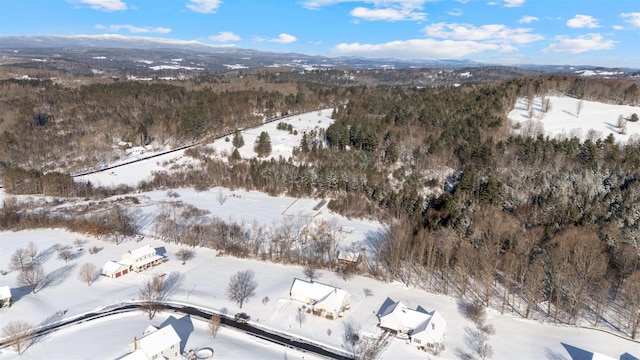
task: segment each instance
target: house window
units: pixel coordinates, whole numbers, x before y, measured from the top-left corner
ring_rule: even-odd
[[[421,344],[421,340],[416,338],[413,339],[414,343]]]

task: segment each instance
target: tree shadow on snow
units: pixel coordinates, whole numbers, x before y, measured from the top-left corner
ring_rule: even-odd
[[[45,279],[41,288],[50,287],[54,287],[61,284],[65,280],[70,276],[72,272],[76,265],[77,264],[68,264],[46,275]]]
[[[476,358],[471,354],[466,352],[459,348],[456,348],[454,352],[457,357],[461,360],[472,360]]]
[[[567,360],[567,358],[560,353],[556,351],[552,350],[547,347],[544,351],[545,355],[545,358],[549,360]]]
[[[36,263],[41,264],[45,263],[51,256],[57,252],[58,245],[54,245],[44,250],[37,255],[34,260]]]
[[[178,272],[170,272],[166,277],[164,281],[164,285],[162,291],[162,299],[166,299],[168,296],[170,294],[177,290],[183,282],[183,276]]]

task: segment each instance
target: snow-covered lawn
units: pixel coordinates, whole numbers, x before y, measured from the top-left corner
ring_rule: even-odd
[[[230,276],[240,270],[250,269],[254,271],[259,284],[255,295],[243,308],[257,324],[338,348],[342,347],[343,321],[352,321],[361,325],[362,331],[377,333],[375,314],[387,297],[405,302],[411,307],[419,305],[429,310],[436,309],[447,319],[446,350],[439,356],[444,359],[457,359],[459,353],[474,353],[468,343],[467,330],[476,328],[460,313],[458,301],[450,296],[432,294],[395,283],[386,283],[365,277],[357,277],[344,281],[332,272],[324,271],[318,281],[343,288],[351,293],[351,307],[340,320],[330,320],[308,315],[301,327],[296,318],[297,309],[303,304],[288,300],[289,289],[294,277],[303,277],[302,268],[253,260],[219,256],[211,249],[198,249],[194,258],[183,265],[173,256],[180,247],[147,237],[140,242],[131,238],[120,245],[59,230],[35,230],[1,233],[0,268],[6,269],[11,253],[33,240],[43,255],[43,264],[50,277],[49,284],[35,294],[17,285],[17,272],[13,271],[1,277],[0,282],[11,286],[16,301],[12,307],[0,310],[2,323],[21,319],[37,326],[57,321],[61,310],[66,310],[65,318],[111,305],[139,299],[138,289],[143,282],[156,274],[164,273],[173,279],[168,294],[168,301],[191,304],[232,314],[241,310],[226,298],[225,289]],[[497,329],[490,342],[495,351],[494,359],[541,359],[555,353],[558,359],[569,359],[562,343],[616,357],[625,352],[639,356],[640,344],[598,331],[571,327],[555,326],[522,319],[517,316],[501,315],[489,310],[488,321]],[[90,354],[95,358],[112,358],[126,353],[130,342],[150,324],[160,325],[169,314],[162,314],[149,322],[141,312],[116,319],[109,318],[66,329],[41,339],[21,357],[34,359],[67,357],[86,358],[74,354]],[[100,278],[89,287],[78,278],[79,267],[88,261],[99,267],[108,260],[118,260],[123,252],[137,248],[145,243],[164,250],[170,261],[141,273],[132,273],[118,279]],[[195,332],[188,340],[187,347],[211,347],[220,356],[230,350],[227,346],[245,340],[228,328],[221,331],[220,338],[212,339],[206,332],[206,325],[194,319]],[[427,354],[395,338],[383,355],[383,359],[425,358]],[[273,345],[250,345],[256,341],[250,338],[243,347],[246,351],[260,354],[257,358],[282,358],[284,349]],[[56,258],[53,247],[57,243],[72,246],[79,256],[67,263]],[[75,239],[84,239],[83,252],[75,249]],[[16,354],[6,348],[0,358],[15,358]],[[85,250],[93,245],[103,249],[96,254],[90,254]],[[373,296],[365,296],[363,288],[371,289]],[[225,334],[233,334],[234,340],[226,340]],[[296,358],[288,352],[288,358]]]
[[[515,133],[526,133],[527,126],[532,122],[541,124],[544,128],[544,134],[553,138],[558,136],[562,138],[575,136],[582,140],[588,139],[590,129],[597,138],[605,139],[611,133],[618,143],[625,143],[631,139],[637,139],[640,135],[640,122],[634,122],[628,121],[633,113],[640,115],[640,107],[621,105],[615,105],[583,100],[564,96],[546,96],[550,103],[550,109],[545,114],[542,110],[542,100],[539,96],[533,100],[532,113],[530,113],[527,98],[522,98],[517,101],[513,110],[507,116],[514,124],[519,123],[520,128]],[[622,116],[626,129],[622,131],[618,123],[618,116]]]

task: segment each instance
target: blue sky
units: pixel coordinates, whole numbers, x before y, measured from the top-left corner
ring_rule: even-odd
[[[89,35],[110,34],[183,40],[196,40],[202,43],[265,50],[335,56],[387,57],[403,59],[462,59],[501,64],[561,64],[640,67],[640,0],[325,0],[0,0],[0,35]]]

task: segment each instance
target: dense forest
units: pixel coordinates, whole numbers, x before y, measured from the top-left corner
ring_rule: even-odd
[[[330,208],[349,217],[375,218],[389,225],[389,231],[368,242],[374,254],[363,271],[375,276],[470,299],[506,311],[517,311],[527,319],[533,312],[544,313],[550,320],[573,324],[585,318],[595,324],[613,315],[620,331],[635,339],[640,323],[640,141],[618,144],[610,136],[603,139],[554,138],[514,135],[506,115],[519,98],[543,97],[551,93],[616,104],[640,105],[640,92],[637,83],[550,75],[457,87],[423,88],[396,86],[357,86],[318,83],[320,77],[293,83],[263,74],[244,89],[220,91],[210,80],[180,85],[121,82],[65,87],[50,81],[0,81],[2,129],[0,149],[6,192],[97,197],[135,189],[93,189],[71,183],[71,173],[112,161],[116,143],[186,145],[262,121],[262,116],[332,107],[335,121],[328,129],[307,133],[291,159],[217,159],[203,146],[190,149],[188,155],[198,159],[201,166],[153,175],[153,180],[139,184],[137,191],[191,187],[202,190],[215,186],[257,189],[268,193],[331,198]],[[172,225],[160,231],[167,240],[225,249],[239,256],[252,256],[277,261],[313,263],[326,268],[335,265],[335,256],[318,256],[335,248],[335,230],[328,224],[318,242],[306,242],[307,249],[293,246],[300,234],[290,232],[294,225],[285,223],[268,241],[242,231],[242,225],[179,220],[202,218],[196,209],[165,209],[160,224],[182,224],[180,237]],[[4,204],[0,221],[3,229],[62,222],[42,214],[28,215],[14,202]],[[78,219],[73,225],[93,234],[123,225],[120,207],[99,219]]]

